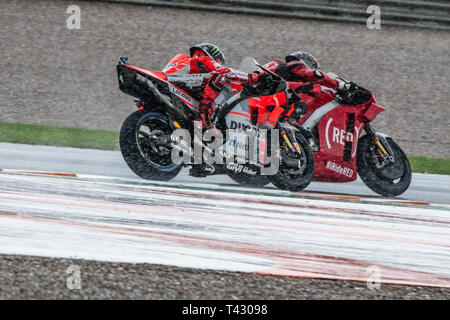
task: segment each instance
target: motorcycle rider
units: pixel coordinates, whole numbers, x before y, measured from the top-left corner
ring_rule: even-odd
[[[220,92],[227,81],[234,81],[247,82],[251,85],[255,84],[258,80],[258,74],[254,73],[250,74],[240,72],[224,67],[225,59],[221,50],[216,45],[205,42],[192,46],[189,50],[190,55],[183,54],[179,54],[173,58],[163,70],[167,77],[169,82],[174,82],[186,86],[195,87],[197,94],[200,98],[199,110],[203,128],[208,128],[211,126],[210,121],[210,117],[213,111],[214,102]]]
[[[289,115],[293,111],[299,113],[303,113],[307,110],[304,110],[311,101],[320,94],[322,90],[322,86],[335,90],[346,91],[358,88],[354,83],[337,80],[320,71],[319,61],[314,56],[304,51],[297,51],[287,55],[284,62],[276,60],[266,64],[266,68],[282,77],[289,82],[296,82],[289,87],[299,96],[300,100],[297,104],[298,110],[289,110]],[[269,117],[269,120],[259,126],[263,128],[273,128],[276,121],[272,119],[278,119],[281,114],[286,110],[283,109],[274,109]]]
[[[229,81],[233,81],[246,82],[252,85],[256,84],[258,80],[258,74],[254,73],[250,74],[244,73],[224,67],[225,63],[225,59],[221,50],[214,44],[204,42],[191,47],[189,50],[190,56],[182,53],[175,56],[167,65],[163,70],[166,75],[169,82],[174,83],[181,87],[186,86],[191,88],[196,97],[200,98],[199,112],[201,118],[196,120],[201,120],[203,129],[207,129],[211,127],[210,119],[214,109],[214,102],[224,86]],[[203,164],[193,164],[189,174],[195,177],[206,177],[208,167],[210,171],[215,169],[211,166]]]

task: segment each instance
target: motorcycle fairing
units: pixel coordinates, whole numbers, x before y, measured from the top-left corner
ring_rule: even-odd
[[[312,132],[317,125],[323,118],[327,113],[336,108],[339,106],[339,102],[335,101],[337,100],[333,100],[323,105],[319,108],[317,108],[313,111],[309,113],[309,116],[306,120],[302,125],[303,129]],[[308,114],[303,117],[301,118],[306,118]]]
[[[246,132],[258,132],[258,128],[251,123],[250,120],[249,105],[248,100],[241,100],[229,111],[225,117],[225,122],[228,129],[227,132],[227,139],[223,149],[228,153],[236,155],[238,159],[242,159],[244,164],[249,157],[249,141]]]
[[[308,94],[300,93],[298,94],[301,99],[307,106],[306,114],[298,120],[299,125],[303,125],[306,120],[313,114],[315,110],[319,109],[322,106],[334,100],[335,98],[335,94],[331,89],[323,87],[317,84],[313,84],[315,88],[320,88],[320,92],[314,97]]]
[[[173,59],[169,61],[167,65],[164,67],[163,72],[166,74],[170,74],[175,73],[179,71],[188,65],[190,60],[190,56],[186,54],[182,53],[176,55]]]
[[[320,181],[346,182],[353,181],[357,178],[356,157],[358,139],[366,123],[361,115],[365,112],[367,108],[343,105],[338,105],[323,116],[318,123],[317,127],[320,144],[320,150],[314,153],[315,161],[315,168],[314,181]]]
[[[287,102],[286,91],[281,91],[272,95],[248,98],[237,103],[228,113],[225,117],[227,127],[231,129],[241,129],[246,130],[251,128],[257,130],[256,126],[258,122],[263,122],[267,120],[271,113],[271,109],[270,106],[275,107],[285,106]]]
[[[371,103],[367,109],[365,111],[363,115],[366,120],[368,121],[372,121],[377,115],[385,110],[384,108],[374,103]]]
[[[166,75],[162,72],[159,71],[155,72],[144,69],[130,65],[124,65],[127,67],[135,70],[160,80],[165,81],[167,80]]]
[[[253,125],[250,121],[250,109],[248,99],[241,101],[234,106],[228,113],[225,117],[225,121],[228,129],[237,130],[241,130],[245,131],[251,129],[257,130],[256,126]]]
[[[334,91],[323,88],[319,94],[308,107],[307,113],[299,119],[298,123],[306,130],[318,138],[320,149],[314,153],[315,161],[315,166],[314,181],[345,182],[354,181],[357,177],[356,157],[358,140],[366,124],[375,118],[375,116],[385,109],[375,104],[374,96],[367,94],[369,92],[360,86],[361,92],[361,104],[343,104]]]
[[[259,163],[265,164],[271,159],[265,155],[267,146],[265,137],[260,136],[260,132],[257,126],[258,119],[267,119],[271,112],[267,109],[267,105],[279,106],[285,104],[287,99],[285,91],[281,91],[273,95],[242,99],[240,92],[227,101],[234,107],[225,115],[225,121],[227,128],[239,132],[254,132],[259,136],[254,147],[256,148],[254,152],[258,155]],[[241,157],[248,159],[248,137],[243,138],[236,133],[234,138],[227,141],[227,152],[236,154]],[[233,100],[238,101],[233,105]]]
[[[233,89],[229,83],[225,84],[225,85],[217,96],[214,102],[214,103],[216,107],[224,105],[235,93],[233,90]]]
[[[191,112],[198,116],[200,102],[183,90],[167,81],[166,75],[162,72],[154,72],[130,65],[118,65],[119,86],[122,91],[133,96],[144,100],[148,99],[150,100],[155,99],[154,94],[149,91],[148,88],[141,84],[137,81],[137,73],[156,84],[163,94],[170,95],[175,101],[178,99],[184,102],[190,112]]]

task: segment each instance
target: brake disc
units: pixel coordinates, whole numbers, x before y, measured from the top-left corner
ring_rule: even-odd
[[[401,178],[404,173],[405,168],[400,154],[394,150],[394,162],[390,162],[383,167],[379,172],[382,176],[391,180],[395,180]]]
[[[300,158],[296,158],[289,155],[282,151],[282,157],[283,163],[285,166],[284,171],[290,174],[294,174],[299,175],[297,174],[302,174],[306,167],[306,162],[301,160]]]

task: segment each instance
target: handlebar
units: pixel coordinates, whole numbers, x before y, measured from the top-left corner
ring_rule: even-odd
[[[281,81],[281,80],[285,80],[282,77],[262,66],[258,64],[256,64],[256,65],[268,74],[270,74],[272,77]]]
[[[337,92],[339,96],[339,99],[342,104],[351,105],[359,105],[365,103],[371,99],[372,95],[372,93],[366,89],[358,86],[354,90]]]

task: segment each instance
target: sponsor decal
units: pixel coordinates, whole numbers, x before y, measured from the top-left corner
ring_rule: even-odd
[[[347,167],[344,167],[333,162],[328,161],[326,165],[326,168],[332,171],[336,172],[341,175],[348,176],[346,177],[352,178],[353,176],[353,170]]]
[[[198,108],[199,104],[199,102],[187,94],[183,92],[175,87],[171,85],[169,85],[169,91],[182,99],[193,106]]]
[[[248,79],[248,74],[240,71],[234,70],[230,71],[232,72],[226,74],[228,78],[233,78]]]
[[[232,120],[230,123],[230,128],[228,129],[235,130],[240,130],[244,131],[253,130],[257,132],[258,132],[258,129],[255,127],[251,125],[250,125],[235,121]]]
[[[201,86],[203,82],[205,77],[201,74],[197,74],[193,75],[169,75],[167,76],[167,80],[172,83],[177,82],[182,82],[186,85],[190,87],[194,87]],[[207,78],[209,74],[206,74]]]
[[[163,72],[165,72],[169,70],[169,69],[174,67],[178,65],[178,63],[170,63],[168,64],[164,67]]]
[[[172,85],[169,84],[169,91],[179,97],[187,103],[193,107],[198,109],[199,103],[198,101],[194,99],[190,96]],[[151,81],[145,77],[141,76],[140,74],[136,74],[136,80],[146,83],[150,88],[154,88],[155,84]]]
[[[171,79],[174,79],[174,81],[187,81],[195,79],[196,80],[210,77],[210,73],[204,73],[202,74],[191,74],[187,75],[169,74],[167,77]]]
[[[228,144],[231,148],[232,147],[240,149],[246,149],[247,147],[247,143],[242,141],[238,140],[238,138],[233,138],[235,139],[229,139]]]
[[[236,173],[243,173],[251,175],[255,175],[258,173],[254,170],[253,170],[250,168],[241,164],[231,163],[230,162],[227,166],[227,169],[234,171]]]
[[[342,145],[345,145],[345,142],[349,141],[353,141],[353,134],[346,131],[345,130],[334,127],[333,128],[332,141],[338,143]]]
[[[325,130],[325,136],[328,149],[331,149],[330,137],[331,135],[331,142],[342,145],[345,145],[345,142],[349,141],[353,143],[354,139],[357,141],[359,137],[359,132],[357,126],[355,126],[355,137],[353,133],[348,132],[345,130],[332,126],[331,125],[333,118],[330,118],[327,123]],[[354,157],[356,154],[356,147],[354,147],[354,150],[351,156]],[[356,135],[356,140],[355,138]]]

